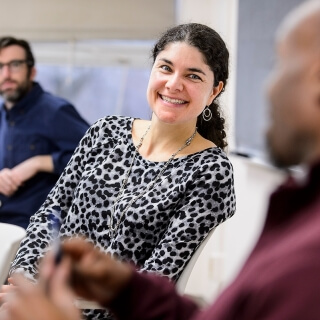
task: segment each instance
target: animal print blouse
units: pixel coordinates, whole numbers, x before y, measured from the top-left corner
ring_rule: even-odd
[[[210,230],[232,216],[235,211],[235,201],[232,166],[225,154],[220,148],[210,148],[200,152],[174,159],[153,187],[148,190],[147,186],[164,166],[164,162],[154,162],[146,160],[137,152],[125,190],[114,208],[113,225],[119,225],[112,238],[109,229],[110,217],[112,213],[111,209],[119,193],[125,175],[131,164],[135,149],[131,133],[133,118],[118,116],[109,116],[99,120],[87,131],[57,183],[42,206],[31,218],[27,233],[13,262],[10,273],[23,270],[28,277],[33,278],[37,273],[38,261],[45,253],[52,240],[52,221],[48,216],[56,211],[60,213],[59,217],[61,223],[60,236],[84,235],[103,250],[115,254],[122,259],[134,262],[141,270],[158,273],[176,280],[196,249]],[[140,192],[145,192],[141,197],[136,197]],[[133,197],[137,199],[128,206]]]

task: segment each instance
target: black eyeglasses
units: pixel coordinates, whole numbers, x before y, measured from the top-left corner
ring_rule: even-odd
[[[29,61],[27,60],[13,60],[7,63],[0,63],[0,73],[2,73],[5,66],[8,66],[9,70],[13,73],[21,71],[21,68],[23,64],[29,64]]]

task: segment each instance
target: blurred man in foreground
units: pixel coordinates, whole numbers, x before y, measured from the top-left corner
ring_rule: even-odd
[[[266,222],[260,238],[237,278],[207,310],[202,311],[193,303],[177,294],[172,284],[159,277],[136,273],[131,266],[120,263],[80,240],[67,241],[63,247],[65,257],[59,266],[54,265],[52,256],[45,259],[42,271],[42,284],[34,287],[21,279],[15,279],[18,283],[15,294],[8,295],[2,310],[2,319],[27,319],[31,314],[33,320],[42,319],[79,319],[78,311],[71,302],[75,298],[66,282],[69,281],[76,294],[98,302],[112,311],[118,319],[202,320],[206,319],[219,320],[236,319],[283,320],[320,319],[319,289],[320,284],[320,107],[320,0],[305,3],[287,16],[278,32],[277,41],[278,62],[270,79],[268,92],[271,104],[271,123],[267,136],[271,157],[275,164],[283,168],[298,165],[308,166],[308,175],[303,179],[297,180],[291,177],[279,188],[271,196]],[[37,311],[31,306],[38,305]],[[40,285],[46,288],[45,292]]]

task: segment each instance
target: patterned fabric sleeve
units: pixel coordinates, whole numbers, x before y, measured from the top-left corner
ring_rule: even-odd
[[[15,272],[20,272],[33,281],[37,272],[39,259],[44,255],[50,245],[52,225],[49,215],[55,210],[60,213],[60,221],[63,225],[63,221],[72,203],[75,189],[83,171],[84,166],[87,161],[90,154],[90,150],[99,135],[99,131],[100,121],[98,120],[95,124],[90,127],[85,135],[80,142],[68,164],[54,187],[49,194],[45,202],[35,214],[31,217],[26,236],[20,245],[20,247],[11,265],[10,275]]]
[[[235,213],[235,199],[233,179],[233,170],[231,164],[226,157],[217,166],[217,163],[206,164],[192,175],[194,183],[190,185],[184,196],[182,204],[179,208],[175,208],[176,212],[171,220],[168,228],[160,241],[155,248],[150,256],[141,267],[140,271],[149,271],[164,275],[175,281],[178,280],[181,273],[195,251],[207,235],[211,229],[217,226]]]

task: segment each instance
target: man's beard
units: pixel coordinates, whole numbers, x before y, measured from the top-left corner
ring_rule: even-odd
[[[297,133],[293,136],[289,137],[285,140],[282,140],[282,143],[278,143],[280,138],[269,131],[266,136],[266,142],[269,158],[272,164],[279,168],[287,168],[298,165],[305,161],[310,149],[311,141],[306,135]]]
[[[31,85],[29,82],[30,81],[25,81],[25,82],[18,84],[17,88],[13,90],[4,91],[0,91],[0,95],[2,95],[3,99],[8,102],[13,103],[13,104],[21,100],[27,93],[28,92]]]

